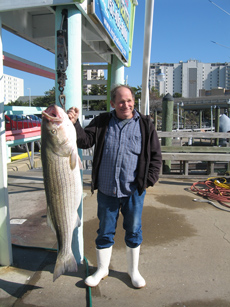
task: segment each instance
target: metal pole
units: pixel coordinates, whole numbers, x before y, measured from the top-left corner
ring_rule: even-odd
[[[177,103],[177,129],[178,131],[180,127],[179,126],[179,103]]]
[[[220,107],[217,106],[215,109],[215,132],[219,132],[220,116]],[[217,137],[216,142],[216,144],[214,145],[219,146],[219,140]]]
[[[27,88],[29,91],[29,107],[31,107],[31,88]]]
[[[149,76],[150,58],[151,49],[152,35],[153,14],[154,12],[154,0],[146,0],[145,15],[144,39],[143,63],[142,78],[142,85],[141,106],[141,113],[145,115],[149,115],[148,98],[149,94],[148,85]]]
[[[1,57],[0,64],[0,123],[1,121],[0,130],[0,265],[8,266],[12,264],[13,259],[12,254],[11,237],[10,228],[9,205],[8,193],[7,170],[7,151],[5,133],[4,107],[4,94],[3,65],[3,61]],[[2,38],[1,25],[1,16],[0,18],[0,54],[3,55],[2,41],[1,36]]]
[[[183,111],[182,113],[183,110],[182,109],[184,105],[184,103],[182,102],[180,103],[181,109],[180,121],[181,123],[181,128],[184,129],[183,120]]]
[[[230,119],[230,98],[227,103],[228,107],[227,108],[227,114]]]
[[[211,131],[213,131],[213,113],[212,104],[211,107]]]

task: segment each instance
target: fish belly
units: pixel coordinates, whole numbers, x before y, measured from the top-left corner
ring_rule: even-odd
[[[80,172],[78,163],[73,171],[70,167],[69,157],[61,157],[54,154],[43,166],[44,181],[47,201],[47,217],[48,223],[54,231],[55,231],[58,243],[58,254],[54,274],[54,280],[67,271],[72,272],[77,271],[77,264],[72,252],[72,242],[73,232],[75,228],[80,226],[80,220],[77,211],[81,201],[82,195],[82,184]]]

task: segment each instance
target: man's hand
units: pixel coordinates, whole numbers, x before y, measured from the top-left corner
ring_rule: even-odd
[[[67,113],[69,118],[74,125],[76,123],[79,116],[79,109],[75,107],[71,107],[68,111],[67,109]]]

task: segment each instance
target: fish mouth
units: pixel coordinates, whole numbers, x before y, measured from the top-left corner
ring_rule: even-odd
[[[46,118],[48,121],[57,122],[63,122],[64,119],[62,114],[60,112],[57,106],[55,105],[50,105],[46,110],[42,112],[42,118]]]

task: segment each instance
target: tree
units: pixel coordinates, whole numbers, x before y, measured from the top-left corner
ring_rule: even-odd
[[[155,110],[159,112],[160,110],[161,112],[162,106],[162,100],[159,96],[159,91],[153,87],[152,87],[150,92],[149,95],[149,101],[150,109],[150,113],[154,113]]]
[[[12,101],[7,104],[9,106],[29,106],[29,101],[27,102],[20,101],[16,100],[17,101]]]
[[[156,98],[159,98],[159,92],[157,89],[156,90],[154,86],[153,86],[150,91],[150,95],[151,95]]]
[[[140,86],[136,86],[138,87],[131,87],[131,88],[133,91],[135,95],[135,108],[139,109],[138,108],[139,104],[139,100],[141,100],[142,87]]]
[[[45,92],[45,96],[41,96],[34,99],[33,100],[31,104],[31,106],[40,107],[47,107],[52,104],[55,104],[55,87],[52,88],[54,89]],[[16,101],[8,103],[9,106],[29,106],[29,101],[24,102],[22,101],[16,100]]]
[[[174,93],[173,97],[175,98],[179,98],[183,96],[182,95],[181,93],[176,93],[178,92]]]
[[[106,110],[107,108],[107,100],[101,100],[100,98],[100,95],[107,95],[107,89],[106,85],[101,85],[93,84],[90,89],[89,96],[92,95],[98,95],[99,97],[98,97],[99,99],[97,100],[90,100],[90,96],[89,98],[89,102],[90,110]],[[100,76],[100,80],[104,80],[104,77],[102,76]]]
[[[47,107],[52,104],[55,104],[55,87],[53,87],[52,90],[47,91],[45,92],[45,96],[38,97],[33,100],[32,105],[32,106],[39,107],[37,106],[42,107]]]

